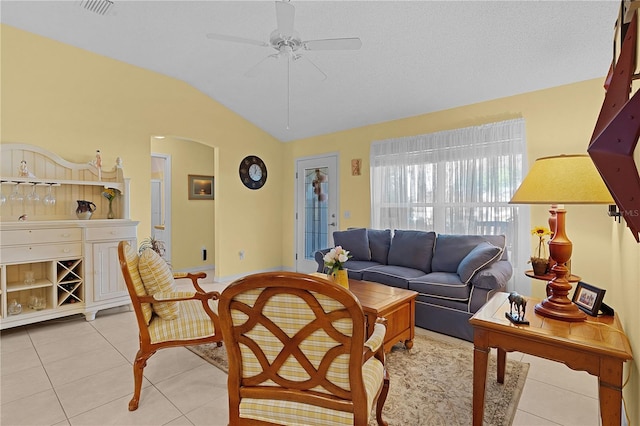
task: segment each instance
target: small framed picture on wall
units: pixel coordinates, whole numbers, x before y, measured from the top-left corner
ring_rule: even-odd
[[[192,175],[188,175],[188,200],[214,200],[214,176]]]

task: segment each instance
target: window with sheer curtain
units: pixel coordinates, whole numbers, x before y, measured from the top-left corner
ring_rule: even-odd
[[[529,212],[527,207],[507,204],[522,180],[526,161],[525,123],[523,118],[429,134],[373,142],[371,148],[371,227],[378,229],[409,229],[433,231],[449,234],[506,234],[508,254],[514,268],[514,277],[511,283],[512,288],[524,294],[530,294],[528,280],[520,279],[530,253],[529,238],[523,241],[518,236],[528,236]]]

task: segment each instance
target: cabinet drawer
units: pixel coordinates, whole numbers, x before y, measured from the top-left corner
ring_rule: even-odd
[[[69,241],[81,241],[82,237],[82,230],[79,228],[61,228],[57,229],[46,229],[24,230],[3,230],[0,235],[0,238],[3,246],[10,245],[22,245],[38,243],[57,243]]]
[[[79,241],[78,243],[41,245],[6,247],[3,246],[0,250],[0,257],[4,264],[56,259],[78,257],[82,257],[82,245]]]
[[[117,226],[115,227],[91,228],[86,228],[86,237],[87,241],[110,240],[116,240],[136,238],[136,226]]]

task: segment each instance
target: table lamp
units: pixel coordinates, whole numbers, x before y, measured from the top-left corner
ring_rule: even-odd
[[[549,294],[547,298],[535,306],[535,312],[543,316],[560,320],[577,322],[586,319],[586,315],[569,299],[568,294],[572,287],[568,280],[568,270],[566,263],[571,259],[572,245],[565,232],[565,217],[566,211],[561,205],[566,204],[614,204],[613,199],[592,161],[588,155],[562,155],[538,158],[510,200],[510,204],[544,204],[559,205],[551,210],[555,225],[553,237],[549,243],[550,258],[557,263],[552,267],[552,272],[555,276],[548,284]]]

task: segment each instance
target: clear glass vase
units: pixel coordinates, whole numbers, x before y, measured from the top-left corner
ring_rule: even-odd
[[[115,217],[115,215],[112,208],[112,200],[109,200],[109,203],[108,208],[109,206],[107,217],[109,219],[114,219]]]

